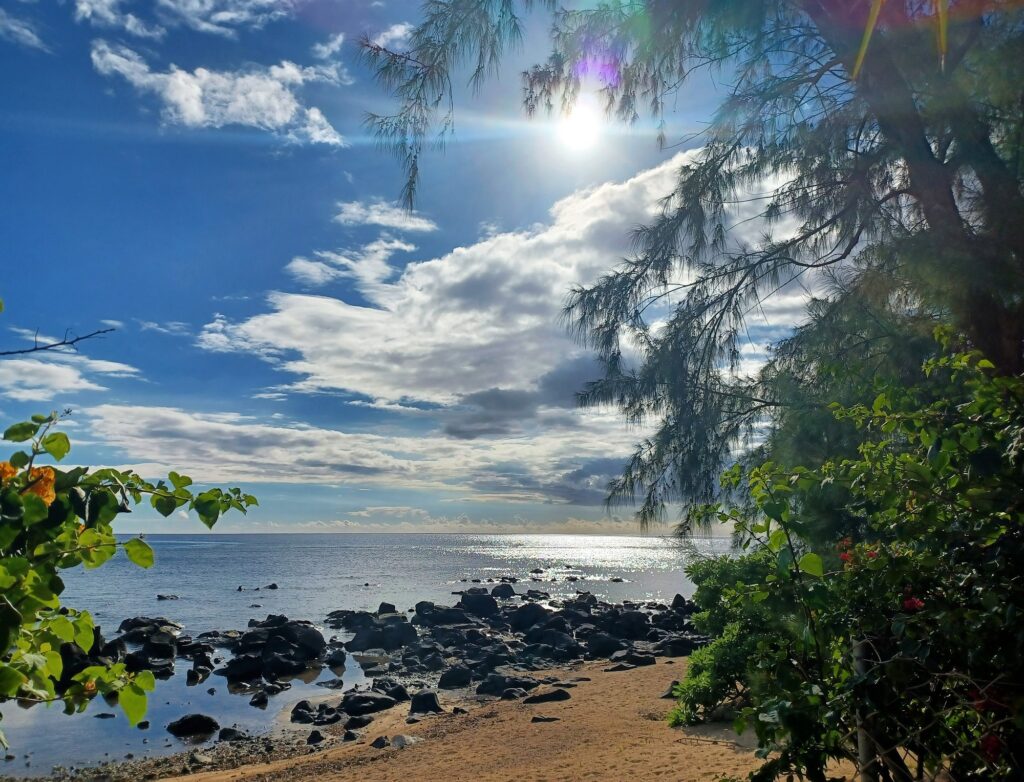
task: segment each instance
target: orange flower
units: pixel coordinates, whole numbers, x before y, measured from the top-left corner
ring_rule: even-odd
[[[18,474],[18,469],[13,466],[10,462],[5,461],[0,463],[0,482],[9,480]]]
[[[52,468],[48,467],[40,467],[31,469],[29,476],[30,485],[25,491],[39,496],[48,507],[56,498],[54,487],[55,479],[55,474]]]

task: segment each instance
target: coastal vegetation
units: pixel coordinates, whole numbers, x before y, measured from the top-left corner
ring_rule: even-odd
[[[14,699],[26,704],[62,701],[67,713],[82,711],[97,694],[116,701],[133,726],[145,717],[147,694],[156,684],[151,670],[130,670],[123,661],[114,662],[102,647],[102,639],[89,612],[62,605],[60,597],[65,587],[60,573],[72,568],[98,569],[120,550],[135,564],[146,569],[154,565],[154,551],[141,537],[119,540],[113,526],[118,517],[145,501],[164,518],[182,509],[192,513],[211,528],[223,514],[233,510],[243,513],[258,500],[236,488],[195,490],[191,478],[171,471],[166,480],[150,481],[131,471],[106,468],[93,470],[79,465],[64,471],[56,465],[69,455],[72,443],[59,426],[67,414],[54,412],[9,425],[2,438],[14,450],[0,465],[0,703]],[[0,744],[7,746],[1,730]]]
[[[652,221],[634,232],[634,252],[594,284],[572,291],[565,313],[571,331],[603,361],[604,375],[583,390],[582,405],[617,407],[629,422],[651,428],[608,491],[610,503],[638,504],[641,527],[663,521],[677,508],[680,535],[729,524],[744,555],[694,564],[700,627],[718,639],[694,656],[672,719],[688,723],[733,711],[737,728],[755,730],[764,764],[754,779],[790,775],[824,781],[830,761],[852,760],[863,779],[909,780],[946,771],[958,779],[1019,779],[1024,741],[1024,672],[1021,668],[1021,448],[1024,353],[1024,55],[1024,12],[1011,2],[734,0],[706,3],[613,0],[578,10],[551,10],[551,55],[522,74],[526,112],[570,112],[583,91],[597,90],[611,117],[632,123],[645,111],[663,121],[666,106],[701,73],[713,72],[727,88],[707,130],[681,140],[693,148]],[[455,80],[464,71],[479,90],[519,39],[530,3],[432,0],[405,48],[397,52],[368,40],[362,51],[398,104],[395,114],[370,116],[369,123],[406,169],[405,203],[414,203],[425,149],[453,132]],[[802,309],[763,351],[748,336],[752,318]]]

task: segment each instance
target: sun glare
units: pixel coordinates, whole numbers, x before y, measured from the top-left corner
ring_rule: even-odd
[[[570,114],[559,119],[557,126],[557,135],[563,146],[570,150],[582,152],[593,148],[599,141],[603,119],[597,107],[591,102],[581,98],[574,107]]]

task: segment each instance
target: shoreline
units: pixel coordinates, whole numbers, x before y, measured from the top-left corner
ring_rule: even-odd
[[[151,670],[163,679],[184,673],[194,695],[218,681],[255,708],[269,711],[262,727],[239,730],[199,711],[192,712],[188,731],[173,729],[185,714],[146,727],[168,742],[164,730],[193,745],[165,754],[139,756],[133,753],[109,762],[54,769],[47,778],[58,780],[123,780],[150,779],[324,753],[340,742],[359,748],[387,731],[404,736],[398,729],[438,723],[440,716],[406,721],[408,712],[450,712],[507,702],[527,703],[538,698],[557,706],[590,689],[589,682],[564,680],[580,669],[621,678],[649,668],[674,673],[669,666],[709,641],[689,623],[695,606],[679,594],[669,603],[650,601],[609,603],[584,590],[560,599],[538,589],[543,585],[537,568],[526,578],[466,579],[455,606],[422,601],[404,612],[385,602],[374,611],[343,609],[330,612],[318,625],[280,615],[250,620],[246,629],[184,635],[181,625],[161,617],[132,617],[121,623],[118,636],[106,641],[99,634],[90,657],[80,655],[76,665],[101,664],[104,659],[125,661],[131,670]],[[659,696],[667,690],[671,677],[661,682]],[[660,701],[662,716],[668,711],[667,701]],[[310,692],[314,681],[323,691]],[[25,778],[0,775],[2,780]]]
[[[666,658],[653,665],[612,672],[606,661],[596,661],[535,672],[540,677],[552,676],[573,684],[568,700],[536,704],[475,696],[466,691],[442,692],[440,701],[445,713],[425,717],[408,725],[408,707],[384,711],[358,740],[344,743],[334,725],[320,730],[331,737],[316,747],[280,745],[276,754],[252,750],[234,751],[223,742],[207,752],[213,762],[206,769],[189,764],[190,751],[163,758],[121,762],[103,768],[104,778],[116,782],[146,779],[192,782],[310,782],[329,779],[338,782],[408,782],[423,779],[473,780],[477,782],[510,782],[514,780],[591,780],[595,782],[668,779],[695,782],[729,774],[742,776],[757,766],[751,736],[737,737],[726,723],[671,729],[665,718],[672,702],[661,697],[672,680],[683,677],[687,658]],[[409,738],[408,746],[375,748],[371,743],[381,736]]]

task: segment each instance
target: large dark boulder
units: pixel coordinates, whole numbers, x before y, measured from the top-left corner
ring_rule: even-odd
[[[651,627],[648,615],[640,611],[623,611],[611,620],[607,628],[610,633],[621,638],[633,640],[641,640],[646,638]]]
[[[243,654],[230,660],[221,668],[214,672],[219,675],[225,676],[228,680],[233,682],[250,680],[262,677],[263,670],[263,662],[261,657],[255,654]]]
[[[216,720],[206,715],[200,714],[190,714],[170,723],[167,727],[168,732],[179,738],[188,738],[204,736],[209,736],[216,732],[220,727]]]
[[[525,603],[517,608],[509,614],[508,619],[510,627],[514,630],[520,632],[525,631],[534,626],[547,620],[551,613],[542,606],[536,603]]]
[[[470,669],[464,665],[457,664],[442,673],[437,686],[442,689],[455,689],[468,686],[470,684],[472,676]]]
[[[541,682],[531,677],[508,675],[497,673],[491,673],[486,678],[476,689],[476,694],[500,696],[506,689],[517,689],[530,690],[537,687]]]
[[[422,601],[415,606],[415,615],[411,621],[415,625],[430,627],[461,625],[472,621],[463,608],[436,605],[428,601]]]
[[[656,659],[653,655],[637,651],[632,648],[613,653],[609,658],[612,663],[622,663],[636,667],[641,666],[652,665],[656,663]]]
[[[460,601],[460,605],[466,612],[477,616],[488,617],[497,615],[499,612],[498,604],[494,598],[488,594],[470,594],[468,593],[463,595]]]
[[[703,636],[692,634],[669,636],[656,645],[654,649],[655,653],[659,655],[672,657],[681,656],[687,656],[691,654],[697,649],[707,644],[709,639]]]
[[[340,709],[350,716],[356,716],[378,712],[391,708],[397,704],[396,700],[382,693],[368,692],[351,692],[344,695]]]
[[[441,713],[444,711],[439,702],[437,693],[432,690],[423,690],[412,695],[410,706],[410,714],[418,714]]]
[[[531,694],[522,701],[527,704],[536,704],[568,700],[572,697],[566,689],[554,688]]]
[[[508,583],[502,583],[495,586],[491,591],[491,595],[496,598],[503,599],[509,599],[515,597],[516,593],[514,587]]]
[[[387,651],[394,651],[417,642],[418,636],[416,629],[402,615],[390,615],[383,619],[377,620],[372,625],[360,628],[352,639],[346,643],[346,648],[351,652],[365,651],[369,649],[383,649]]]
[[[586,639],[586,647],[588,652],[595,657],[608,657],[617,652],[626,648],[626,644],[622,640],[615,638],[607,633],[599,631],[592,634]]]
[[[160,632],[165,632],[175,636],[183,629],[183,625],[163,617],[152,618],[148,617],[134,617],[122,621],[118,629],[121,634],[123,640],[134,643],[143,643],[151,636]]]

